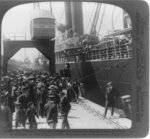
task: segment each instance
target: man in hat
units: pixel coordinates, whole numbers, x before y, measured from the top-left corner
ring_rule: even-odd
[[[47,123],[50,127],[52,129],[56,129],[57,124],[58,120],[58,113],[57,104],[55,102],[55,96],[51,90],[47,93],[49,93],[48,96],[48,101],[45,105],[44,108],[45,106],[46,115],[46,119]]]
[[[79,85],[80,93],[82,97],[86,97],[85,88],[85,86],[83,82],[82,81]]]
[[[35,85],[36,81],[35,83],[35,78],[32,74],[31,77],[30,75],[28,79],[29,83],[28,85],[29,91],[29,93],[31,97],[32,101],[34,104],[35,106],[36,102],[36,94]]]
[[[61,92],[60,95],[60,109],[62,117],[62,129],[66,129],[64,128],[70,129],[70,126],[67,117],[68,119],[68,114],[71,108],[71,106],[67,98],[68,97],[66,97],[64,92]]]
[[[12,113],[14,112],[13,98],[11,95],[11,94],[8,90],[7,86],[1,86],[1,90],[3,95],[4,95],[4,105],[9,107]]]
[[[37,124],[35,116],[38,118],[39,118],[36,112],[36,110],[34,106],[33,102],[29,102],[27,106],[28,107],[26,111],[26,116],[25,114],[26,118],[27,120],[28,118],[29,124],[29,128],[32,129],[37,129]]]
[[[112,108],[111,111],[111,116],[113,116],[114,112],[114,110],[115,102],[118,96],[119,96],[119,92],[113,87],[112,82],[108,82],[107,85],[105,96],[106,100],[105,109],[104,117],[106,117],[107,111],[109,106],[110,107]]]
[[[64,77],[66,77],[71,78],[70,65],[69,63],[66,63],[65,66],[63,73],[64,71]]]
[[[37,107],[38,115],[42,116],[43,118],[44,114],[44,110],[43,112],[44,106],[44,98],[43,100],[45,92],[45,88],[44,83],[40,81],[37,85]]]
[[[73,88],[72,84],[70,80],[67,80],[67,98],[69,102],[74,101],[76,101],[76,95],[73,89]]]
[[[58,94],[59,93],[58,90],[57,86],[53,85],[52,88],[50,85],[49,90],[51,90],[52,91],[55,97],[55,101],[58,106],[59,106],[60,98]]]
[[[20,103],[22,112],[22,117],[23,121],[22,119],[23,123],[23,126],[25,126],[25,122],[26,118],[25,120],[25,115],[27,107],[28,102],[32,101],[32,99],[29,93],[28,87],[23,87],[21,91],[22,94],[17,97],[17,101]]]
[[[18,88],[18,86],[16,82],[12,83],[12,88],[11,93],[14,101],[16,101],[17,97],[17,93],[16,92]]]
[[[76,96],[76,102],[79,98],[79,84],[77,80],[78,79],[75,79],[72,84],[72,86]]]
[[[27,107],[28,102],[32,101],[32,99],[29,93],[29,88],[27,87],[23,87],[22,90],[19,91],[21,91],[21,95],[18,96],[17,99],[21,104],[22,108],[24,109],[28,108]]]

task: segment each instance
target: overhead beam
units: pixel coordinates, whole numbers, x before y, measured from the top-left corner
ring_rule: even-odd
[[[3,73],[6,74],[7,72],[7,64],[9,59],[22,48],[35,48],[39,50],[49,61],[50,62],[49,67],[49,72],[54,73],[55,71],[55,60],[54,45],[54,41],[44,40],[38,40],[34,41],[4,41],[4,48],[3,65]]]

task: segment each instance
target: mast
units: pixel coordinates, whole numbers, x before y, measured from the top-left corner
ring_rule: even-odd
[[[50,1],[50,11],[52,14],[52,5]]]

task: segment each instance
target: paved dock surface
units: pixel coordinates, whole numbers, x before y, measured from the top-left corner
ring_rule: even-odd
[[[71,106],[72,106],[68,116],[68,118],[71,130],[72,129],[127,129],[131,128],[132,124],[132,122],[130,119],[124,118],[126,117],[121,115],[124,115],[122,111],[116,113],[116,111],[114,114],[112,118],[110,112],[112,111],[108,110],[108,112],[106,118],[103,117],[104,111],[104,107],[103,107],[92,102],[84,98],[80,97],[79,101],[77,102],[71,102]],[[39,119],[37,119],[38,127],[38,129],[49,129],[49,127],[46,122],[46,119],[44,118],[39,117]],[[60,114],[59,115],[58,120],[57,129],[61,129],[61,124],[62,120]],[[13,129],[14,127],[14,117],[16,116],[13,116]],[[28,122],[26,128],[28,128]],[[18,129],[22,129],[20,126]],[[117,111],[119,111],[118,109]]]

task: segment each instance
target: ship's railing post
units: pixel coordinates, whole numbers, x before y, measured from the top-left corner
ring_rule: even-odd
[[[128,59],[130,57],[129,54],[129,49],[128,44],[126,44],[127,54]]]
[[[129,56],[131,59],[132,55],[132,47],[130,42],[128,48],[129,52]]]
[[[116,47],[115,38],[113,36],[113,40],[114,50],[114,59],[117,59],[116,51]]]
[[[109,51],[107,45],[106,47],[106,60],[110,59],[109,58]]]
[[[119,46],[120,58],[121,60],[122,57],[121,46],[119,41],[118,46]]]

